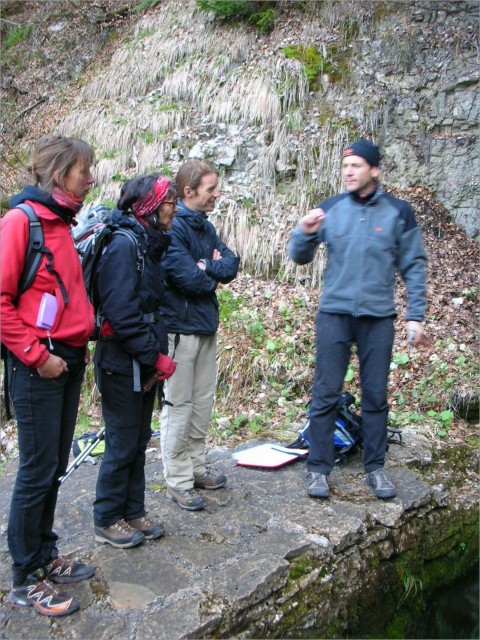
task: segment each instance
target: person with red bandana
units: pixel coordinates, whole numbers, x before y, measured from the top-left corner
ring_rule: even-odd
[[[84,563],[59,558],[57,547],[58,535],[52,530],[60,481],[66,470],[76,422],[82,381],[89,356],[87,342],[94,329],[94,312],[86,294],[80,261],[71,236],[71,227],[94,181],[90,169],[95,157],[92,150],[83,140],[47,134],[38,141],[33,152],[30,171],[34,183],[10,200],[10,209],[1,220],[2,250],[0,256],[1,290],[1,340],[7,351],[8,390],[15,410],[19,451],[19,465],[12,496],[8,525],[8,547],[13,560],[13,585],[6,599],[15,606],[33,606],[40,614],[53,617],[67,615],[79,609],[79,603],[65,592],[55,590],[50,583],[73,583],[93,576],[94,568]],[[31,226],[25,212],[18,208],[21,203],[32,207],[41,223],[44,243],[40,265],[30,286],[22,292],[19,287],[25,264]],[[40,320],[39,309],[44,296],[55,302],[56,311],[47,323]]]
[[[423,322],[426,305],[426,256],[419,229],[411,205],[382,191],[378,185],[380,155],[378,147],[367,140],[356,140],[343,151],[342,173],[347,192],[329,198],[305,215],[291,235],[289,246],[290,257],[299,264],[311,262],[318,244],[325,243],[328,261],[324,273],[323,289],[317,318],[316,347],[316,366],[310,411],[310,446],[308,459],[307,494],[313,498],[329,498],[328,476],[334,465],[334,433],[337,404],[350,358],[352,343],[356,343],[359,360],[362,397],[363,464],[366,474],[365,480],[379,499],[390,499],[396,495],[396,488],[384,469],[387,440],[387,421],[388,417],[387,386],[394,335],[395,305],[394,298],[396,271],[400,274],[405,284],[408,299],[406,330],[409,340],[416,344],[423,340]]]
[[[97,384],[102,395],[102,409],[105,426],[105,451],[97,479],[94,518],[95,540],[120,548],[129,548],[162,536],[165,530],[163,524],[147,516],[145,508],[145,453],[151,434],[151,420],[158,383],[172,376],[176,365],[168,355],[168,336],[159,310],[163,295],[164,270],[159,260],[171,241],[167,234],[177,210],[175,186],[167,179],[156,174],[136,176],[123,184],[117,206],[111,217],[114,231],[96,271],[96,279],[102,324],[95,354]]]

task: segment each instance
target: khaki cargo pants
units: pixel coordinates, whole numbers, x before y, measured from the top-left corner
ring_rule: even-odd
[[[205,473],[205,449],[206,437],[213,407],[216,382],[216,336],[192,335],[180,335],[178,343],[175,347],[176,334],[169,334],[169,354],[176,362],[176,370],[172,377],[165,382],[165,400],[173,406],[165,404],[161,418],[161,446],[165,480],[173,488],[184,490],[193,488],[194,476]]]

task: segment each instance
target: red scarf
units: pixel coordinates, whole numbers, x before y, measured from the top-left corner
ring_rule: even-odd
[[[51,194],[54,201],[58,203],[59,205],[75,212],[75,214],[79,212],[83,205],[84,200],[76,198],[70,193],[64,191],[57,187],[54,187]]]

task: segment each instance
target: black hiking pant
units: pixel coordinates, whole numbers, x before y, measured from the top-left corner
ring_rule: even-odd
[[[105,451],[98,475],[96,489],[96,498],[94,502],[94,522],[96,526],[104,528],[111,526],[120,519],[133,520],[145,516],[145,471],[146,449],[151,436],[151,421],[157,388],[154,384],[150,391],[134,391],[133,376],[114,373],[98,368],[97,373],[102,396],[102,409],[105,426]]]
[[[363,438],[363,462],[365,470],[368,473],[383,467],[387,443],[387,420],[388,416],[387,387],[394,335],[394,318],[353,317],[348,315],[319,312],[317,317],[316,338],[316,366],[310,411],[310,445],[307,463],[308,470],[328,475],[334,466],[335,457],[334,440],[335,420],[337,412],[337,402],[340,395],[350,359],[352,343],[356,343],[360,366],[360,377],[362,393],[361,406]]]
[[[8,547],[13,560],[13,586],[20,586],[25,583],[27,576],[50,562],[58,553],[56,546],[58,537],[53,529],[60,479],[66,470],[76,422],[82,382],[85,370],[84,349],[63,345],[62,352],[57,352],[62,345],[57,342],[55,352],[67,361],[68,370],[56,378],[42,378],[34,368],[27,367],[12,354],[8,353],[9,383],[9,393],[15,409],[19,450],[19,466],[12,495],[8,526]]]

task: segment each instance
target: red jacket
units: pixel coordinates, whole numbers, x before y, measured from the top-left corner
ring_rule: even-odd
[[[39,203],[26,201],[33,208],[41,221],[44,235],[44,244],[54,256],[54,268],[60,275],[68,294],[69,302],[65,305],[56,277],[46,269],[47,258],[43,256],[40,267],[32,284],[20,297],[16,306],[14,302],[17,297],[19,281],[23,270],[29,235],[29,221],[24,212],[17,209],[10,210],[0,221],[1,243],[0,259],[1,331],[1,339],[7,348],[27,366],[37,368],[47,360],[49,353],[47,349],[39,340],[49,337],[75,347],[85,346],[94,329],[94,311],[86,293],[79,257],[74,245],[69,226],[61,218]],[[36,327],[37,314],[42,296],[44,292],[56,295],[58,302],[58,311],[54,325],[49,331]]]

